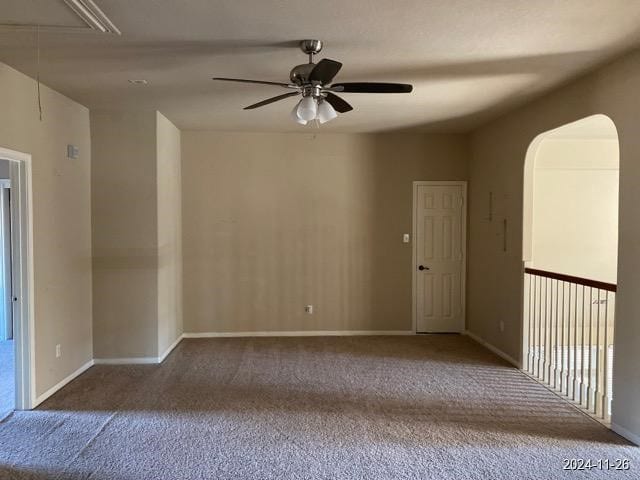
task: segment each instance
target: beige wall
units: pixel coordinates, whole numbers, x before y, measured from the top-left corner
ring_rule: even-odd
[[[535,153],[533,174],[533,206],[531,267],[614,283],[617,277],[619,153],[617,139],[549,139],[541,141]]]
[[[91,116],[93,158],[92,193],[94,268],[94,341],[95,357],[99,359],[144,357],[152,359],[162,355],[182,333],[181,222],[180,131],[159,112],[126,112],[92,111]]]
[[[34,256],[35,340],[36,395],[40,395],[92,359],[92,307],[90,177],[91,161],[89,110],[42,85],[43,120],[39,120],[36,96],[36,84],[32,79],[0,63],[0,104],[3,113],[0,117],[0,146],[32,154]],[[66,144],[79,146],[80,158],[73,160],[66,158]],[[55,344],[62,345],[62,357],[55,358]]]
[[[473,158],[470,167],[470,224],[468,306],[468,328],[512,356],[519,357],[521,353],[521,326],[523,194],[523,165],[529,143],[540,133],[587,116],[600,113],[608,115],[615,122],[620,138],[620,194],[618,284],[616,323],[616,354],[614,372],[613,423],[636,435],[640,435],[640,376],[636,373],[640,361],[640,303],[636,300],[640,295],[640,224],[637,220],[637,206],[640,202],[640,190],[637,186],[640,179],[640,136],[638,132],[638,115],[637,86],[640,82],[640,52],[636,51],[603,68],[494,121],[475,132],[472,137]],[[501,232],[494,223],[487,220],[487,198],[490,191],[494,192],[498,216],[508,218],[507,252],[503,252]],[[498,325],[501,320],[505,322],[505,331],[501,332]]]
[[[412,245],[402,243],[402,234],[412,232],[412,181],[467,179],[467,144],[462,136],[289,134],[256,134],[191,131],[182,134],[183,188],[184,310],[185,332],[297,331],[304,330],[411,330],[411,303]],[[314,305],[313,316],[303,313],[306,304]]]
[[[158,355],[163,354],[177,339],[183,333],[182,306],[182,244],[181,217],[181,133],[168,119],[158,112],[157,117],[157,223],[158,247]]]
[[[91,122],[93,161],[92,178],[93,269],[94,275],[93,291],[94,349],[95,358],[154,357],[158,355],[158,265],[156,145],[156,112],[115,112],[91,111]]]

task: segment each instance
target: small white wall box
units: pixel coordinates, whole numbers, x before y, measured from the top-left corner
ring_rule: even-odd
[[[71,159],[75,159],[79,158],[79,148],[76,146],[68,143],[67,148],[67,157]]]
[[[403,243],[409,243],[410,241],[410,235],[408,234],[404,234],[403,237]]]

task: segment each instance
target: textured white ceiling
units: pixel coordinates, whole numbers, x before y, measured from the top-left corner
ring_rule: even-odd
[[[277,87],[216,83],[209,77],[222,76],[287,81],[290,68],[306,60],[295,44],[302,38],[321,38],[326,44],[321,56],[344,62],[338,81],[390,81],[414,84],[412,95],[343,94],[356,109],[321,127],[323,131],[364,132],[407,129],[439,131],[465,131],[509,108],[636,45],[640,40],[640,1],[636,0],[324,0],[320,1],[276,0],[95,0],[123,33],[121,37],[95,34],[41,33],[41,81],[90,107],[117,109],[158,109],[181,128],[265,131],[304,131],[314,127],[296,126],[288,116],[296,100],[290,99],[252,111],[242,111],[242,107],[284,92]],[[32,76],[36,72],[34,32],[0,31],[0,60]],[[62,1],[20,0],[21,20],[29,10],[39,22],[45,14],[58,22],[64,18]],[[0,24],[7,20],[14,0],[0,2]],[[148,86],[131,85],[127,79],[148,79]]]
[[[61,0],[2,0],[0,7],[0,24],[7,25],[22,25],[33,24],[42,26],[67,27],[86,27],[86,25],[80,17]]]

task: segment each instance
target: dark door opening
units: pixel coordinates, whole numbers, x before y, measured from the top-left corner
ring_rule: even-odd
[[[12,276],[11,261],[12,257],[11,238],[11,225],[10,166],[8,161],[2,160],[0,164],[0,419],[7,413],[15,409],[15,387],[16,383],[15,372],[15,349],[12,292]]]

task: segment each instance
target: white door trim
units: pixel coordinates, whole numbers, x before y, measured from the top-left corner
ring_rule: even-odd
[[[35,405],[35,362],[34,333],[35,329],[33,288],[34,284],[32,206],[32,171],[31,154],[0,148],[0,159],[11,161],[11,183],[13,187],[12,204],[12,237],[13,247],[12,263],[13,289],[14,304],[16,376],[16,397],[15,408],[23,410],[30,409]]]
[[[462,264],[463,270],[461,276],[462,316],[466,327],[466,299],[467,249],[467,181],[413,181],[412,241],[413,245],[412,254],[412,331],[417,333],[417,314],[416,310],[417,292],[416,293],[417,275],[417,244],[416,240],[417,236],[417,195],[418,187],[423,186],[461,186],[463,199],[462,213],[463,217],[462,226]]]

